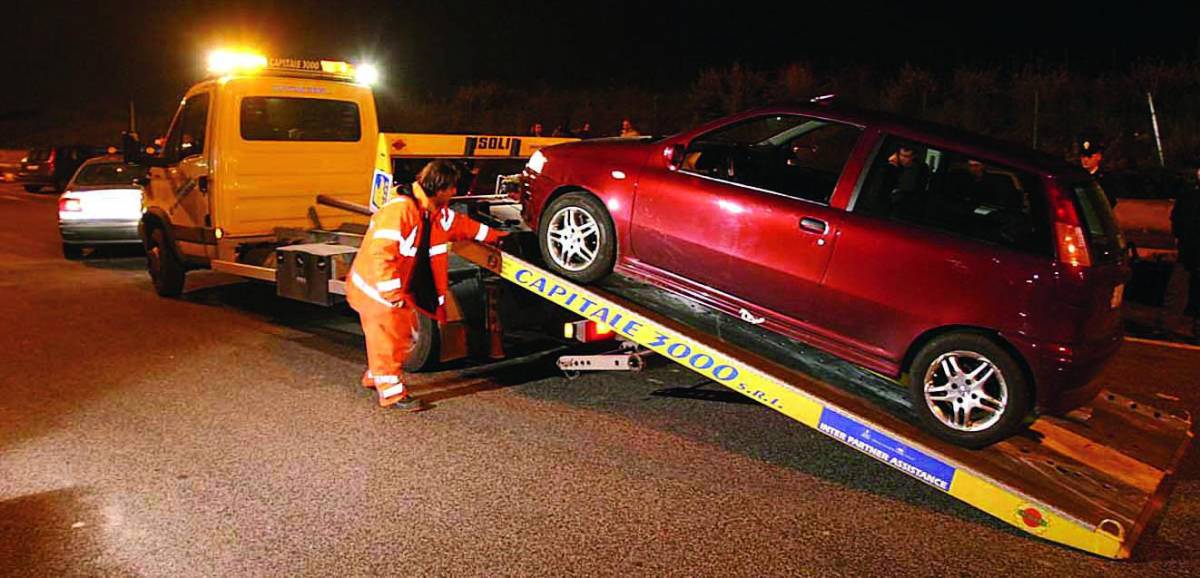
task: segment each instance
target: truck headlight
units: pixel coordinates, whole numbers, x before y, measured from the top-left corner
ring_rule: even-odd
[[[539,150],[534,152],[529,159],[526,166],[530,170],[535,173],[541,173],[547,161],[547,159],[543,153]]]

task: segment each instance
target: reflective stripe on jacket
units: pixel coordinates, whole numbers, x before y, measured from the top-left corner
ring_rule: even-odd
[[[414,304],[411,284],[422,280],[412,279],[418,258],[429,258],[433,281],[438,298],[436,311],[424,311],[438,320],[445,319],[444,304],[448,290],[449,244],[455,241],[471,239],[494,244],[500,235],[486,225],[446,208],[430,215],[429,247],[427,255],[418,255],[419,241],[422,237],[422,211],[416,200],[405,195],[389,201],[372,216],[371,223],[356,255],[347,286],[347,299],[355,310],[368,303],[402,307],[405,302]]]

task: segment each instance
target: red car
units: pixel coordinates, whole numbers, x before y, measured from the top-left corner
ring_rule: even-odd
[[[581,283],[595,282],[615,270],[687,296],[753,324],[806,342],[870,369],[908,383],[912,404],[927,430],[966,447],[982,447],[1020,431],[1040,412],[1061,413],[1088,402],[1097,391],[1090,381],[1121,344],[1119,308],[1128,271],[1122,239],[1103,191],[1085,172],[1063,160],[944,127],[882,114],[813,105],[768,108],[742,113],[669,138],[592,140],[547,148],[531,157],[524,173],[523,216],[537,232],[545,263],[557,273]]]

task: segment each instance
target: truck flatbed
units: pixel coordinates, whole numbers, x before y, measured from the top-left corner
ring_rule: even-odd
[[[454,251],[466,259],[539,296],[584,317],[605,323],[621,336],[642,345],[706,377],[997,518],[1041,538],[1109,558],[1128,558],[1138,539],[1159,512],[1170,490],[1169,479],[1192,441],[1191,417],[1169,406],[1169,400],[1141,400],[1105,390],[1089,404],[1062,417],[1041,416],[1027,432],[981,450],[969,450],[943,442],[910,423],[899,400],[881,402],[867,390],[887,389],[886,379],[868,372],[847,376],[863,385],[861,391],[834,386],[811,373],[737,344],[733,338],[721,338],[720,322],[696,309],[697,315],[682,314],[654,300],[671,298],[627,282],[582,288],[514,255],[471,242],[455,244]]]

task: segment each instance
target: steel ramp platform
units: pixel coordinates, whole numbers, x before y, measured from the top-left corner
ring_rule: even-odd
[[[1092,403],[1062,417],[1040,417],[1026,433],[981,450],[968,450],[942,441],[862,396],[827,383],[600,288],[579,286],[517,257],[482,244],[467,242],[454,245],[457,254],[517,285],[579,315],[605,323],[620,335],[941,491],[1035,536],[1108,558],[1128,558],[1135,543],[1160,510],[1170,490],[1169,478],[1182,458],[1192,438],[1190,415],[1163,405],[1168,400],[1139,400],[1104,390]]]

